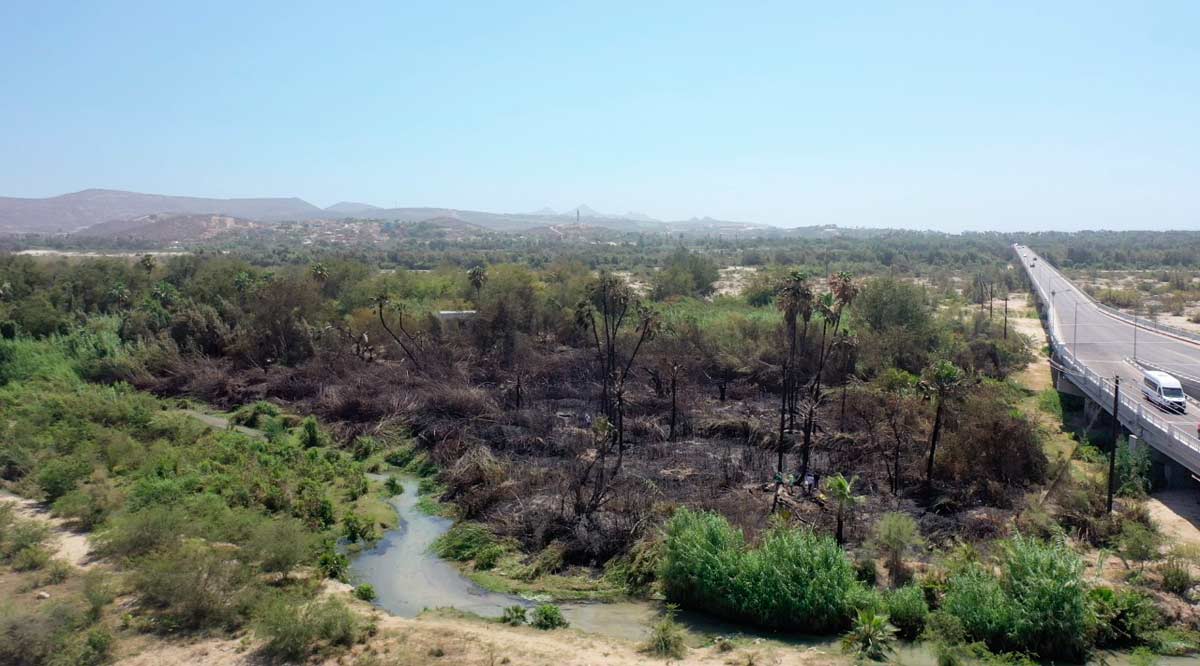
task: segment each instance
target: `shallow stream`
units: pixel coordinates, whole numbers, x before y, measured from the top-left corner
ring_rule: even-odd
[[[432,543],[452,526],[453,520],[426,514],[418,508],[418,482],[406,477],[402,482],[405,492],[389,500],[399,515],[399,525],[385,533],[373,547],[355,556],[350,565],[354,581],[372,584],[377,594],[376,605],[398,616],[415,617],[426,609],[450,607],[488,617],[498,617],[504,608],[516,604],[532,608],[537,602],[524,598],[485,590],[466,577],[453,564],[433,555]],[[647,635],[649,626],[662,611],[662,605],[648,600],[618,602],[568,602],[559,605],[572,627],[581,631],[639,642]],[[836,654],[839,650],[837,638],[775,634],[725,622],[700,613],[681,612],[676,619],[689,631],[692,644],[699,645],[712,636],[736,636],[805,649],[814,649]],[[931,650],[921,643],[901,643],[897,662],[910,666],[936,666],[936,660]],[[1158,666],[1195,666],[1198,662],[1195,657],[1160,657]],[[1129,654],[1102,653],[1107,666],[1126,666],[1130,664]]]

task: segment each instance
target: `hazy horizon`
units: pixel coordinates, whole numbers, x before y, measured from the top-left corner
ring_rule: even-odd
[[[695,5],[505,8],[491,6],[334,8],[218,3],[203,6],[59,5],[0,7],[0,45],[9,103],[0,108],[0,149],[11,158],[0,167],[0,196],[45,197],[94,188],[201,197],[299,197],[321,207],[348,200],[384,207],[430,206],[510,213],[587,206],[606,213],[639,212],[665,221],[706,217],[787,226],[834,225],[966,231],[1200,228],[1200,48],[1193,36],[1200,6],[1161,1],[1144,8],[1101,3],[1009,4],[1000,9],[952,4],[838,9],[786,5],[731,9]]]

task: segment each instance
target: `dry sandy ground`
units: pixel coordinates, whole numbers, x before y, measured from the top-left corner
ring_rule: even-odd
[[[527,627],[511,627],[477,619],[434,616],[410,619],[379,615],[377,634],[349,652],[310,662],[325,665],[402,666],[433,664],[476,666],[507,664],[523,666],[592,666],[599,665],[628,666],[665,662],[638,651],[637,645],[569,630],[542,631]],[[160,641],[146,645],[141,652],[116,662],[118,666],[165,666],[179,664],[202,666],[256,666],[262,663],[251,641],[244,639],[205,639],[190,641]],[[670,660],[671,664],[717,665],[830,666],[849,663],[845,657],[812,649],[749,645],[723,652],[714,647],[690,649],[682,660]]]
[[[1168,538],[1168,543],[1174,544],[1200,546],[1200,498],[1194,490],[1163,490],[1154,493],[1146,504],[1150,514],[1162,533]]]
[[[48,545],[54,556],[80,568],[86,568],[90,566],[89,556],[90,548],[86,534],[74,532],[68,529],[62,520],[49,515],[48,511],[32,500],[20,497],[4,491],[0,491],[0,502],[10,502],[15,504],[17,514],[25,518],[46,521],[52,528],[52,537]]]

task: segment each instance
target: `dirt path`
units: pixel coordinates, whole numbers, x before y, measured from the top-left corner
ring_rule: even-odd
[[[217,430],[225,430],[230,428],[230,424],[228,420],[222,417],[204,413],[196,410],[186,409],[181,409],[179,412],[197,420]],[[233,430],[248,436],[261,439],[265,438],[265,433],[260,430],[250,428],[242,426],[232,426]]]
[[[51,540],[47,545],[54,556],[80,568],[88,568],[93,564],[89,561],[90,545],[86,534],[70,530],[62,519],[51,516],[48,511],[35,501],[17,496],[5,491],[0,491],[0,503],[11,502],[16,505],[16,513],[23,518],[42,521],[48,524],[52,530]]]
[[[383,666],[411,666],[431,664],[474,666],[509,664],[524,666],[633,666],[651,663],[704,666],[749,664],[779,666],[831,666],[848,664],[846,657],[819,650],[750,644],[740,646],[724,652],[715,647],[689,649],[684,659],[667,661],[640,652],[633,643],[584,634],[570,629],[543,631],[527,627],[512,627],[473,618],[449,617],[435,614],[413,620],[377,614],[377,633],[365,643],[354,647],[349,655],[340,655],[318,662],[326,665],[368,663]],[[256,666],[262,663],[252,640],[215,638],[189,641],[156,641],[145,645],[139,653],[117,661],[117,666],[162,666],[168,664],[188,664],[192,666]]]

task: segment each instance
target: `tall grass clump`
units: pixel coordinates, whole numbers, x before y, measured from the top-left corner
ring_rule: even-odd
[[[432,551],[440,557],[456,561],[468,561],[474,559],[480,554],[496,544],[496,538],[488,528],[481,524],[469,522],[461,522],[454,525],[434,542]]]
[[[1087,600],[1087,589],[1082,579],[1083,561],[1065,546],[1018,535],[1003,542],[999,577],[981,563],[973,562],[964,565],[949,578],[941,609],[960,621],[968,639],[985,642],[992,650],[1023,652],[1042,658],[1079,662],[1086,657],[1089,647],[1088,637],[1091,620]]]
[[[858,585],[851,562],[831,538],[816,535],[810,530],[776,526],[767,531],[756,548],[748,546],[742,533],[717,514],[679,509],[669,523],[661,576],[667,599],[679,605],[766,627],[821,633],[835,632],[847,625],[850,595]]]

